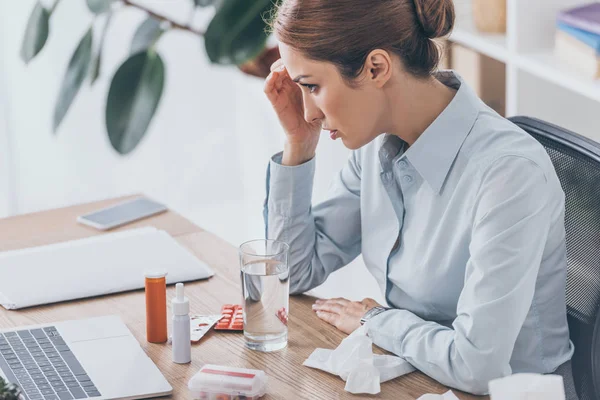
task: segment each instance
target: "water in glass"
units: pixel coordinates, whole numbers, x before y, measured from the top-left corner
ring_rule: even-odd
[[[261,351],[275,351],[287,346],[287,329],[289,302],[289,277],[287,265],[277,260],[266,259],[264,260],[254,260],[244,265],[241,269],[244,304],[244,332],[247,347]]]

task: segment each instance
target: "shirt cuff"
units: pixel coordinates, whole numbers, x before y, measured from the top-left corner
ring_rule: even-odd
[[[281,164],[282,156],[282,151],[273,156],[270,161],[270,170],[269,195],[268,202],[269,212],[273,212],[284,217],[292,217],[306,213],[310,210],[312,199],[313,183],[315,171],[315,158],[297,166],[286,166]]]
[[[393,309],[381,313],[375,316],[365,323],[368,333],[374,344],[401,357],[404,355],[398,353],[398,349],[402,349],[402,342],[411,327],[424,321],[410,311],[399,309]]]

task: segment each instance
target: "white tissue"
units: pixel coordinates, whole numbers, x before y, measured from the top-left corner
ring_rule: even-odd
[[[417,400],[459,400],[454,394],[452,391],[447,391],[446,393],[439,395],[441,394],[426,394],[418,398]]]
[[[561,375],[546,375],[530,373],[519,373],[490,381],[488,385],[490,398],[493,400],[565,400],[565,396],[563,380]],[[416,400],[459,400],[451,390],[442,395],[434,394],[425,394]]]
[[[489,389],[490,395],[493,400],[565,400],[565,395],[563,379],[561,375],[546,375],[531,373],[520,373],[493,380],[489,382]]]
[[[361,393],[376,394],[380,392],[380,383],[399,377],[415,370],[411,365],[402,358],[388,355],[374,355],[372,351],[372,340],[367,335],[367,330],[365,326],[358,329],[341,342],[335,350],[316,349],[302,365],[323,370],[329,373],[340,376],[346,383],[345,390],[353,394]]]

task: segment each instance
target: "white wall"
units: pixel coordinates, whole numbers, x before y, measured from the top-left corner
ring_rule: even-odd
[[[14,203],[13,175],[11,146],[8,123],[9,106],[6,85],[6,78],[4,57],[0,57],[0,218],[8,216],[14,213],[15,201]],[[4,35],[0,35],[0,55],[4,53]]]
[[[166,62],[167,78],[162,100],[147,135],[133,153],[125,157],[117,155],[110,146],[104,127],[104,104],[112,74],[127,55],[130,40],[136,27],[144,18],[144,12],[130,8],[119,10],[112,22],[106,40],[101,76],[93,87],[84,84],[55,137],[51,131],[53,108],[66,66],[75,47],[93,19],[83,1],[63,0],[52,17],[50,37],[41,53],[26,67],[18,56],[24,27],[35,0],[14,1],[0,1],[0,29],[4,88],[0,95],[10,107],[6,116],[12,150],[14,190],[8,195],[15,198],[15,213],[24,213],[136,192],[141,192],[167,204],[204,228],[217,234],[236,245],[246,240],[263,236],[262,207],[265,191],[265,171],[269,156],[280,150],[283,138],[275,116],[262,91],[263,82],[256,78],[245,76],[234,68],[209,65],[199,38],[187,32],[172,31],[161,38],[157,48]],[[381,300],[374,282],[359,261],[343,270],[319,292],[323,295],[343,295],[354,298],[372,296]],[[322,198],[332,176],[346,160],[347,152],[340,142],[332,143],[325,134],[317,153],[327,155],[318,158],[315,199]],[[190,0],[137,0],[158,12],[185,23],[190,17]],[[196,16],[195,22],[200,28],[211,14],[205,12]],[[10,181],[0,173],[0,188]],[[0,135],[3,126],[0,118]]]
[[[2,93],[4,93],[4,86],[2,81],[0,79],[0,218],[5,217],[11,214],[10,203],[12,191],[10,187],[10,180],[11,174],[9,154],[10,156],[10,147],[8,141],[9,138],[6,123],[6,107]],[[0,60],[0,68],[2,63]]]

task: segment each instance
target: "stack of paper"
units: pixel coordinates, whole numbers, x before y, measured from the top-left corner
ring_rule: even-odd
[[[144,288],[146,271],[163,270],[167,272],[167,284],[210,278],[215,273],[205,264],[200,261],[166,232],[149,227],[102,235],[89,238],[32,248],[11,251],[0,253],[0,304],[7,309],[16,309],[38,305],[108,294]]]

